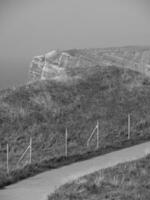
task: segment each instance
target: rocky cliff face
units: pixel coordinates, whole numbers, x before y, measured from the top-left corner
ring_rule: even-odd
[[[86,49],[88,50],[84,51],[83,52],[84,55],[92,58],[101,65],[105,65],[109,66],[114,65],[118,67],[123,67],[132,69],[132,70],[141,72],[147,74],[145,75],[150,75],[150,47],[131,46],[127,46],[129,47],[118,47],[114,48],[96,49]]]
[[[114,66],[129,68],[135,71],[140,71],[138,72],[144,73],[150,76],[150,47],[120,47],[116,48],[94,49],[75,50],[71,50],[65,51],[54,50],[44,55],[34,57],[31,63],[29,74],[29,79],[30,81],[50,79],[65,80],[69,78],[70,76],[69,72],[70,70],[74,71],[79,68],[83,68],[83,69],[97,65],[105,66],[109,66],[116,65]]]
[[[82,56],[73,56],[67,52],[58,51],[54,50],[44,55],[34,57],[31,63],[30,69],[29,72],[29,80],[32,81],[39,80],[52,79],[65,80],[69,75],[68,71],[73,68],[84,67],[94,66],[95,64],[93,60],[91,58],[91,60],[86,57]]]

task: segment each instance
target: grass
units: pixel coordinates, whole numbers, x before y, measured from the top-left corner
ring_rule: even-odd
[[[68,200],[66,199],[72,200],[76,199],[81,200],[85,199],[88,200],[97,200],[101,199],[106,200],[145,200],[149,199],[150,191],[150,155],[146,156],[146,157],[139,160],[133,161],[118,165],[114,167],[101,170],[86,176],[82,177],[79,179],[72,182],[66,184],[57,189],[52,195],[48,197],[48,200]]]
[[[121,69],[114,66],[106,67],[95,66],[91,68],[82,68],[68,69],[67,73],[72,77],[78,75],[80,75],[78,80],[73,79],[68,82],[61,83],[54,81],[38,81],[31,84],[20,87],[13,90],[2,91],[0,95],[0,156],[1,160],[0,167],[0,187],[2,187],[19,180],[36,174],[42,171],[80,160],[103,154],[114,150],[146,141],[150,139],[150,118],[149,114],[150,104],[150,84],[149,79],[143,76],[139,73],[128,69]],[[100,149],[95,152],[95,139],[94,137],[88,149],[86,143],[98,119],[100,123]],[[33,140],[32,161],[32,165],[23,166],[28,159],[28,154],[24,159],[16,170],[16,164],[21,155],[29,144],[30,135]],[[9,175],[6,174],[6,144],[9,143],[10,151],[10,160],[9,160],[11,171]],[[131,113],[131,140],[127,141],[127,115]],[[68,129],[68,160],[64,156],[65,152],[64,141],[66,126]]]

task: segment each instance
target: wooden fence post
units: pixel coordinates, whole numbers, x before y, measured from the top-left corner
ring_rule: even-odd
[[[7,174],[9,174],[9,145],[7,143]]]
[[[97,121],[97,149],[99,149],[99,121]]]
[[[68,131],[66,127],[65,136],[65,155],[67,158],[68,154]]]
[[[131,130],[130,123],[131,125],[130,119],[131,121],[130,117],[130,114],[128,114],[128,141],[130,139],[131,135]]]
[[[31,165],[32,159],[32,138],[30,136],[30,158],[29,162]]]

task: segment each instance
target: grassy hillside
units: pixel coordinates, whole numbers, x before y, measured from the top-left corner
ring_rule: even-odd
[[[68,127],[68,156],[72,156],[70,162],[80,159],[100,154],[120,148],[145,141],[150,139],[150,117],[149,113],[150,107],[150,80],[137,72],[127,69],[118,68],[114,66],[106,67],[96,66],[92,68],[83,68],[67,69],[70,76],[78,76],[78,79],[71,79],[67,82],[62,83],[54,81],[41,81],[32,83],[13,90],[2,91],[0,95],[0,171],[1,181],[5,180],[6,162],[6,144],[9,143],[10,151],[10,159],[9,161],[11,169],[16,169],[16,164],[19,158],[29,144],[30,135],[33,139],[32,160],[33,165],[31,170],[40,163],[41,167],[37,172],[50,168],[50,159],[57,158],[57,166],[60,165],[61,157],[64,156],[65,148],[64,144],[65,138],[65,128]],[[95,138],[94,137],[88,149],[86,145],[86,142],[96,124],[99,119],[100,127],[100,149],[95,153]],[[131,113],[131,140],[127,141],[127,115]],[[28,154],[20,164],[19,168],[23,167],[28,158]],[[41,164],[45,162],[48,163],[46,168]],[[27,176],[34,174],[27,173]],[[73,160],[73,155],[77,155]]]
[[[75,199],[82,200],[84,199],[89,200],[94,199],[92,200],[97,200],[101,199],[106,200],[148,200],[150,195],[150,156],[148,156],[139,160],[126,163],[118,165],[112,168],[104,169],[83,177],[70,183],[68,183],[56,190],[55,193],[49,196],[48,200],[67,200],[67,199],[71,200]]]

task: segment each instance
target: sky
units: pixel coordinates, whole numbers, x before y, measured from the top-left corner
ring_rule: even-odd
[[[137,45],[150,45],[150,0],[0,0],[0,89],[24,84],[27,80],[28,69],[33,56],[44,54],[49,51],[55,49],[89,48],[116,46]]]

